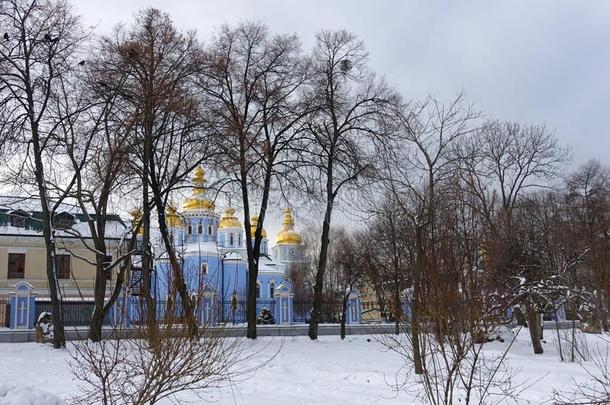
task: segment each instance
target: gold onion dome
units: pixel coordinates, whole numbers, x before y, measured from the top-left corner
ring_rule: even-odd
[[[144,229],[141,224],[139,224],[142,218],[142,212],[140,209],[136,208],[129,212],[132,218],[132,223],[133,231],[140,235],[143,235],[144,231]],[[135,229],[137,225],[138,227],[139,228]]]
[[[235,215],[235,208],[227,208],[224,214],[219,223],[218,228],[219,229],[239,228],[240,229],[242,228],[242,224]]]
[[[251,217],[251,228],[250,232],[251,238],[254,238],[256,230],[256,229],[258,225],[259,215],[255,215]],[[267,233],[263,226],[263,228],[261,234],[263,239],[267,239]]]
[[[176,227],[181,226],[182,222],[182,220],[181,216],[177,213],[177,209],[171,204],[169,204],[166,210],[166,217],[167,225],[170,227]]]
[[[186,211],[205,210],[214,210],[214,203],[205,197],[205,190],[204,186],[207,181],[205,178],[205,173],[204,169],[199,165],[195,170],[192,180],[193,185],[193,189],[191,197],[186,200],[183,205],[183,209]]]
[[[294,220],[291,208],[286,208],[284,211],[283,221],[282,222],[283,226],[283,230],[278,234],[276,240],[276,244],[280,245],[283,244],[302,244],[302,238],[300,234],[294,230]]]

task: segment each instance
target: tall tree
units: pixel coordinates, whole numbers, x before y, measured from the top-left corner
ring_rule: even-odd
[[[203,118],[197,93],[193,91],[195,74],[203,61],[202,52],[193,32],[185,34],[178,31],[167,14],[153,8],[148,8],[138,13],[133,26],[128,29],[119,26],[111,37],[104,37],[101,42],[101,53],[104,57],[99,64],[107,79],[102,81],[109,87],[108,80],[121,83],[120,96],[128,106],[130,113],[125,125],[133,128],[132,152],[134,157],[131,161],[133,168],[140,175],[143,207],[142,224],[143,228],[142,277],[148,323],[152,325],[156,319],[155,308],[151,291],[152,257],[149,249],[150,243],[151,215],[156,208],[159,229],[172,271],[172,294],[178,293],[186,323],[196,330],[196,323],[193,307],[167,226],[165,213],[170,193],[178,187],[192,170],[205,158],[206,136],[201,134]]]
[[[135,245],[135,232],[129,241],[125,240],[129,232],[127,228],[122,229],[108,221],[114,192],[123,192],[134,176],[130,167],[130,142],[133,135],[133,127],[129,109],[120,96],[122,81],[109,81],[102,68],[104,64],[90,58],[77,81],[63,82],[59,93],[52,99],[51,106],[58,116],[66,117],[55,131],[63,153],[67,157],[64,171],[74,173],[75,182],[71,190],[67,190],[69,197],[77,202],[89,232],[84,235],[76,228],[68,228],[63,231],[80,239],[85,248],[94,254],[95,259],[91,260],[72,251],[70,253],[95,267],[94,296],[94,307],[89,328],[89,340],[96,342],[101,340],[103,322],[121,292],[129,262],[128,258]],[[117,249],[114,261],[108,249],[108,238],[119,238],[121,247],[129,246],[125,254],[119,253],[122,249]],[[114,268],[118,268],[113,290],[107,301],[107,284]],[[62,184],[53,184],[58,189],[62,189]]]
[[[302,96],[308,77],[307,65],[302,57],[298,38],[293,35],[271,35],[266,26],[254,23],[243,23],[234,27],[222,26],[207,51],[206,58],[199,75],[199,88],[206,94],[206,107],[215,118],[215,131],[220,149],[219,168],[229,176],[229,182],[237,186],[243,207],[245,229],[250,230],[253,207],[260,207],[257,212],[258,220],[255,232],[246,231],[246,247],[248,262],[248,293],[247,302],[248,338],[256,339],[256,287],[263,227],[271,193],[276,179],[286,179],[293,168],[290,156],[291,145],[295,144],[302,133],[302,119],[309,111],[309,106]]]
[[[457,141],[474,130],[478,115],[464,99],[464,95],[460,94],[449,103],[442,103],[430,97],[423,102],[401,107],[398,113],[399,124],[391,141],[385,146],[380,177],[386,191],[392,198],[400,215],[409,221],[413,230],[413,264],[411,270],[413,293],[411,304],[411,330],[414,365],[416,373],[421,374],[424,368],[419,339],[421,330],[422,314],[425,310],[426,288],[428,278],[435,278],[440,268],[437,252],[439,248],[438,229],[440,219],[437,203],[450,186],[457,157],[451,150]]]
[[[6,30],[0,45],[0,108],[6,121],[2,128],[2,138],[9,138],[20,145],[18,157],[25,157],[23,179],[31,178],[41,202],[43,233],[46,252],[46,272],[53,313],[54,337],[54,347],[59,348],[65,345],[61,306],[61,294],[58,288],[58,278],[55,265],[55,236],[53,220],[55,210],[66,195],[65,191],[52,197],[47,181],[50,168],[44,163],[52,159],[54,150],[58,146],[53,133],[66,117],[57,116],[51,112],[50,101],[57,94],[59,85],[73,74],[78,65],[81,48],[87,36],[81,26],[80,20],[66,1],[45,0],[39,1],[7,0],[0,3],[0,25]],[[75,178],[67,178],[65,190],[70,190]]]
[[[383,81],[376,78],[367,67],[368,56],[363,42],[354,35],[344,30],[336,31],[323,31],[318,34],[312,56],[313,80],[312,96],[317,108],[310,118],[307,127],[308,140],[300,155],[302,162],[301,171],[307,174],[310,184],[309,189],[319,190],[324,207],[324,214],[315,283],[312,314],[308,334],[311,339],[317,339],[321,313],[323,288],[328,258],[329,240],[333,211],[340,192],[373,170],[376,157],[374,145],[376,139],[382,138],[385,132],[383,122],[395,98],[394,94]]]
[[[514,280],[526,263],[519,263],[519,258],[528,259],[521,253],[519,238],[522,236],[517,229],[513,229],[514,213],[526,193],[550,186],[557,176],[562,164],[569,159],[568,151],[560,145],[555,135],[543,126],[524,126],[514,123],[490,121],[460,146],[458,155],[462,158],[460,162],[464,163],[463,178],[469,186],[469,190],[480,202],[479,206],[487,219],[490,230],[488,237],[488,248],[498,255],[493,259],[505,262],[494,262],[494,276],[489,278],[493,284],[488,287],[494,289],[498,285],[511,285],[510,280]],[[530,331],[540,329],[540,321],[536,306],[527,301],[522,303],[530,320]],[[543,352],[535,331],[531,335],[536,354]],[[507,294],[502,297],[509,300],[513,298]],[[497,307],[505,307],[506,303]]]

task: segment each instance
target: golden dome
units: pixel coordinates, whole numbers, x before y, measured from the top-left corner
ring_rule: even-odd
[[[276,240],[276,244],[280,245],[283,244],[302,244],[302,237],[298,232],[294,230],[294,221],[291,208],[286,208],[284,211],[284,215],[282,223],[283,225],[283,229],[277,236]]]
[[[242,224],[235,215],[235,209],[231,208],[227,208],[224,214],[219,223],[218,229],[237,228],[242,229]]]
[[[255,215],[251,217],[251,228],[250,232],[251,238],[254,238],[255,233],[258,225],[259,215]],[[267,238],[267,233],[263,226],[262,233],[262,238],[265,239]]]
[[[144,235],[144,229],[142,225],[140,223],[140,225],[137,229],[137,231],[135,228],[138,224],[142,218],[142,212],[140,209],[136,208],[129,212],[132,218],[132,223],[133,231],[140,235]]]
[[[186,200],[183,204],[183,208],[185,211],[206,210],[214,210],[215,206],[213,202],[206,198],[205,197],[205,190],[204,186],[207,181],[205,178],[205,173],[204,169],[199,165],[195,170],[192,180],[193,185],[194,185],[191,197]]]
[[[169,204],[166,210],[166,221],[168,226],[171,227],[178,227],[182,225],[182,220],[181,216],[177,213],[177,209],[171,204]]]

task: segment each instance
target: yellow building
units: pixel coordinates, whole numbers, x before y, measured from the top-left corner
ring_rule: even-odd
[[[28,282],[40,299],[49,298],[48,284],[46,272],[46,251],[42,231],[41,214],[38,199],[7,197],[0,197],[0,299],[5,298],[13,291],[18,282]],[[63,203],[58,211],[54,221],[56,240],[56,265],[59,282],[59,287],[63,297],[67,299],[92,299],[94,294],[95,263],[95,255],[85,244],[92,246],[89,229],[78,207]],[[107,233],[108,237],[106,241],[108,262],[116,258],[121,237],[129,230],[117,215],[108,215],[107,220]],[[108,292],[112,286],[115,277],[109,273]]]

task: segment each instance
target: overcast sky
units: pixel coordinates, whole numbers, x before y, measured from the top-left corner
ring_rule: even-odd
[[[364,40],[369,50],[371,67],[396,86],[407,98],[418,99],[430,93],[447,100],[462,89],[485,115],[510,121],[545,124],[556,132],[558,137],[572,148],[575,165],[593,157],[610,165],[610,132],[608,125],[610,114],[610,1],[451,1],[327,0],[323,1],[299,0],[229,0],[221,1],[199,0],[148,1],[142,0],[79,0],[74,3],[87,24],[98,25],[98,32],[106,32],[119,21],[129,22],[137,10],[150,5],[168,11],[180,29],[196,29],[205,43],[220,24],[249,20],[263,21],[275,32],[298,33],[306,48],[310,48],[315,34],[320,29],[347,28]]]
[[[275,32],[298,34],[307,50],[312,47],[315,33],[321,29],[344,28],[355,33],[364,40],[369,50],[371,67],[393,84],[409,99],[420,99],[431,93],[446,101],[462,90],[487,117],[526,123],[544,124],[555,131],[560,140],[572,149],[574,157],[571,168],[591,158],[595,158],[610,166],[610,131],[607,126],[610,118],[610,0],[590,1],[539,0],[535,1],[505,1],[357,0],[214,0],[76,0],[75,4],[87,24],[96,25],[99,33],[107,32],[118,22],[130,23],[136,10],[152,6],[168,11],[180,29],[196,29],[202,41],[207,42],[218,25],[246,20],[263,21]],[[265,224],[272,236],[281,226],[281,212],[276,209]],[[301,224],[311,217],[310,209],[297,209],[297,221]],[[348,226],[361,222],[348,211],[340,221]]]

